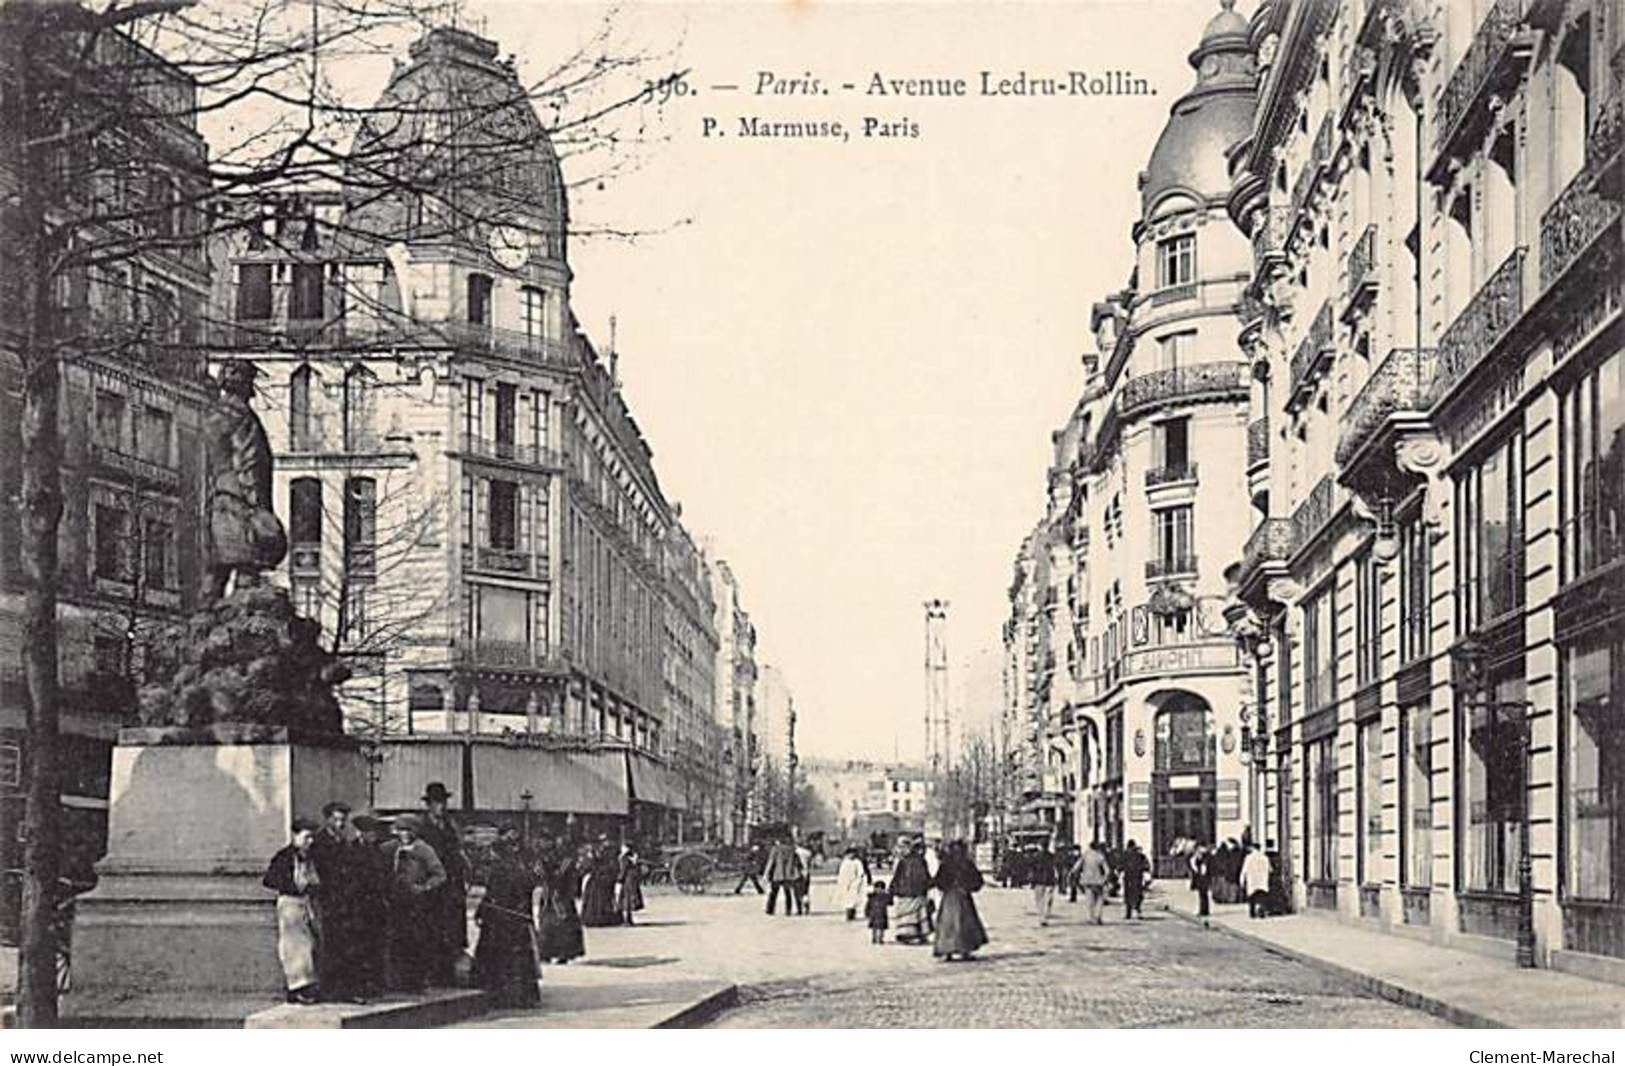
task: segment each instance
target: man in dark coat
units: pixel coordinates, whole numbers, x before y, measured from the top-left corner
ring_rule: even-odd
[[[365,811],[350,820],[360,836],[351,870],[354,879],[357,914],[356,970],[361,994],[368,996],[380,995],[388,986],[386,957],[392,870],[383,846],[393,838],[388,823]]]
[[[769,916],[775,913],[777,899],[782,891],[785,900],[787,916],[797,914],[796,889],[800,879],[802,867],[795,848],[789,840],[779,839],[774,842],[768,854],[764,871],[770,886],[765,911]]]
[[[1121,863],[1122,887],[1126,918],[1143,917],[1142,909],[1145,880],[1150,866],[1144,854],[1135,841],[1131,840],[1124,847]]]
[[[320,883],[316,896],[321,925],[321,948],[318,960],[323,998],[367,1002],[361,950],[364,934],[366,900],[360,894],[361,841],[350,823],[351,807],[339,800],[323,806],[323,824],[309,847]]]
[[[428,904],[428,918],[435,930],[429,976],[434,984],[450,987],[456,983],[456,967],[467,945],[467,909],[469,868],[462,846],[460,830],[448,809],[450,794],[443,782],[430,782],[424,793],[425,810],[420,816],[420,838],[434,850],[445,872],[445,884],[435,892]]]

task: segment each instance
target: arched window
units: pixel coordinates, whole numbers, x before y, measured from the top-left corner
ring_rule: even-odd
[[[343,431],[345,452],[364,452],[376,449],[374,390],[377,382],[376,376],[364,366],[356,365],[347,372],[344,381]]]
[[[1155,766],[1158,771],[1187,772],[1213,769],[1216,764],[1216,747],[1212,713],[1205,702],[1196,697],[1178,697],[1157,713],[1156,723]]]

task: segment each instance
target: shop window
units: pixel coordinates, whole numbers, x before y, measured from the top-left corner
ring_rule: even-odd
[[[1216,764],[1215,735],[1212,712],[1201,701],[1189,701],[1159,712],[1155,721],[1156,737],[1155,763],[1157,771],[1180,772],[1211,770]]]
[[[1461,805],[1463,884],[1469,891],[1516,892],[1523,806],[1525,801],[1527,722],[1521,661],[1513,672],[1505,673],[1492,685],[1484,702],[1461,701],[1458,711],[1462,738]]]
[[[1583,374],[1569,392],[1562,397],[1560,409],[1562,481],[1563,575],[1570,582],[1620,558],[1625,544],[1625,355],[1616,352],[1596,367]]]
[[[1337,773],[1333,735],[1304,744],[1305,760],[1305,879],[1317,883],[1331,883],[1337,880]]]
[[[1524,604],[1524,543],[1522,523],[1521,431],[1514,431],[1507,440],[1490,450],[1479,463],[1459,476],[1456,482],[1457,605],[1458,631],[1471,633]]]
[[[1400,744],[1401,826],[1401,880],[1406,887],[1425,888],[1432,884],[1433,840],[1433,808],[1431,722],[1431,708],[1426,702],[1404,707],[1401,712]]]
[[[1360,724],[1358,732],[1357,758],[1358,798],[1359,861],[1358,880],[1363,884],[1381,883],[1381,864],[1383,840],[1382,795],[1382,730],[1380,718],[1374,718]]]
[[[1625,903],[1625,716],[1617,699],[1625,669],[1625,643],[1616,637],[1603,637],[1564,650],[1564,702],[1567,711],[1565,773],[1568,873],[1568,894],[1578,899]]]

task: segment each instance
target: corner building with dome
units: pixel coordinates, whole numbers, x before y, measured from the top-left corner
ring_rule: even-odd
[[[218,249],[211,346],[216,359],[250,359],[259,370],[257,406],[276,451],[276,506],[289,530],[290,554],[278,578],[355,670],[343,693],[349,731],[373,742],[373,804],[383,810],[415,807],[427,781],[445,782],[459,808],[537,819],[537,825],[691,839],[716,836],[737,823],[748,772],[749,722],[719,722],[714,714],[719,641],[707,561],[661,490],[649,446],[618,388],[614,353],[598,350],[571,313],[567,194],[558,158],[510,62],[499,58],[497,42],[456,27],[435,28],[413,44],[355,136],[340,188],[281,192],[244,203],[244,230]]]
[[[1139,179],[1141,212],[1131,229],[1133,264],[1125,287],[1096,302],[1088,314],[1096,353],[1083,356],[1082,394],[1067,424],[1056,431],[1042,518],[1017,553],[1005,630],[1006,727],[1023,791],[1011,800],[1017,822],[1049,822],[1063,841],[1137,842],[1163,877],[1183,874],[1182,841],[1241,839],[1255,807],[1247,773],[1250,686],[1224,615],[1227,588],[1223,572],[1248,537],[1246,468],[1250,374],[1237,343],[1238,311],[1250,275],[1251,249],[1227,217],[1227,148],[1246,136],[1253,118],[1255,77],[1246,21],[1224,4],[1189,57],[1197,81],[1176,103]]]

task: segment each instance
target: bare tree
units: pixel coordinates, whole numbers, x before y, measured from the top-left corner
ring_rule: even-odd
[[[61,398],[63,365],[74,360],[111,358],[161,376],[203,378],[210,325],[205,295],[183,284],[140,285],[132,277],[162,259],[153,277],[207,276],[206,244],[221,233],[243,233],[258,221],[240,207],[246,198],[319,187],[342,192],[350,240],[379,242],[400,239],[397,214],[368,206],[431,204],[418,223],[450,240],[477,241],[549,181],[562,187],[562,170],[515,181],[515,168],[545,149],[573,160],[573,178],[590,189],[624,171],[657,138],[659,89],[678,78],[660,55],[620,40],[610,15],[601,34],[545,72],[451,105],[387,97],[372,104],[344,78],[396,54],[425,26],[446,21],[446,9],[409,0],[315,0],[307,6],[260,0],[201,5],[192,0],[115,0],[93,7],[60,0],[16,0],[0,6],[0,142],[10,147],[0,165],[0,340],[22,383],[20,486],[24,672],[28,704],[28,760],[18,1021],[25,1027],[53,1026],[57,1020],[53,910],[61,853],[58,607],[58,532],[63,512]],[[637,236],[639,227],[576,227],[564,216],[555,235]]]

